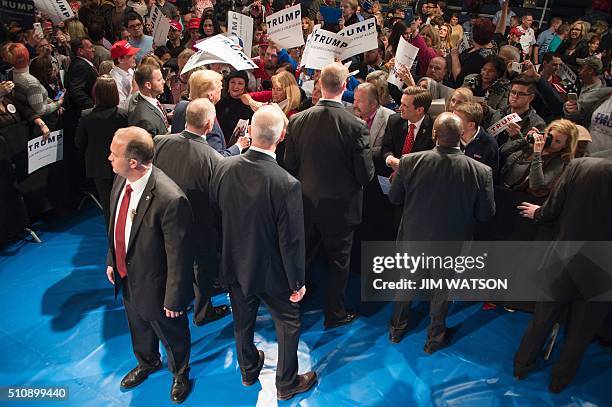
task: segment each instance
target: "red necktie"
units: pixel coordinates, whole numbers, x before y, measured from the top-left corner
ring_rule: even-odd
[[[161,111],[165,124],[167,130],[169,126],[169,124],[168,119],[164,108],[159,101],[158,99],[157,101],[157,105],[158,109]]]
[[[119,213],[115,226],[115,249],[116,265],[119,275],[123,278],[127,275],[126,260],[126,251],[125,232],[126,222],[132,189],[128,183],[125,188],[125,192],[121,202]]]
[[[414,143],[415,139],[414,130],[417,127],[413,124],[410,124],[408,133],[405,139],[405,142],[402,148],[402,153],[401,151],[402,156],[410,153],[412,150]]]

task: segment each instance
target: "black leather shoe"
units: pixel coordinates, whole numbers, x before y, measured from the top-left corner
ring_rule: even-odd
[[[358,315],[356,311],[348,310],[347,309],[346,315],[342,318],[338,320],[332,321],[325,321],[324,324],[325,329],[330,329],[345,325],[351,323],[356,319]]]
[[[443,342],[442,343],[438,342],[429,342],[429,339],[427,342],[424,347],[425,354],[426,353],[430,355],[441,349],[447,347],[451,340],[453,335],[453,330],[447,327]]]
[[[297,376],[298,385],[292,389],[281,392],[282,391],[277,391],[277,398],[280,400],[286,400],[291,399],[294,395],[308,391],[317,381],[317,376],[315,372],[311,371],[301,375]]]
[[[248,379],[244,377],[242,379],[242,384],[245,386],[251,386],[257,382],[258,380],[259,375],[263,366],[265,358],[264,352],[260,350],[258,350],[259,357],[259,361],[256,370],[256,374],[255,374],[253,379]]]
[[[211,312],[205,317],[203,321],[195,321],[194,319],[194,324],[199,327],[205,324],[213,322],[230,314],[231,312],[227,305],[222,305],[213,307]]]
[[[170,397],[172,402],[177,403],[182,403],[187,398],[191,391],[192,386],[190,381],[188,375],[182,375],[173,377],[173,382],[171,388]]]
[[[397,331],[393,332],[389,332],[389,341],[393,343],[399,343],[402,339],[405,334],[405,331]]]
[[[122,380],[120,385],[122,389],[129,389],[137,386],[147,379],[149,375],[159,370],[162,365],[160,360],[158,363],[152,367],[146,367],[138,366],[126,374]]]

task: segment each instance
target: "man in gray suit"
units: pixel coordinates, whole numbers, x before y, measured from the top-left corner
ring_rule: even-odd
[[[213,225],[209,197],[209,184],[215,167],[222,157],[206,142],[206,137],[213,127],[215,120],[215,107],[209,100],[200,98],[190,102],[186,110],[186,129],[180,134],[174,134],[155,137],[155,153],[154,164],[179,185],[187,196],[194,210],[196,255],[194,270],[194,285],[195,293],[194,322],[197,326],[216,320],[230,313],[226,305],[213,307],[211,301],[212,280],[216,276],[218,267],[217,256],[218,246],[217,231]]]
[[[381,158],[381,148],[388,118],[396,112],[383,106],[381,106],[376,86],[371,83],[366,82],[359,85],[354,92],[354,112],[356,116],[365,121],[370,133],[370,144],[372,151],[372,155],[375,162]]]
[[[159,68],[149,65],[141,65],[136,71],[134,75],[134,79],[139,88],[139,93],[135,98],[136,105],[134,109],[128,113],[128,124],[131,126],[136,126],[144,129],[154,137],[158,135],[163,135],[168,133],[169,123],[165,110],[157,98],[160,95],[164,92],[164,81],[163,76]]]
[[[434,149],[406,155],[401,158],[397,172],[390,189],[389,198],[394,204],[403,204],[403,211],[397,238],[398,241],[472,241],[475,221],[486,221],[495,214],[495,204],[493,196],[493,181],[491,168],[464,155],[459,148],[460,138],[464,130],[461,118],[446,112],[438,116],[433,125],[433,137],[437,144]],[[450,339],[450,332],[446,327],[445,320],[448,309],[445,293],[435,290],[430,301],[430,321],[427,340],[424,350],[430,354],[446,346]],[[410,306],[410,302],[396,302],[390,324],[390,342],[398,343],[406,332]]]
[[[127,127],[116,132],[111,144],[109,159],[116,175],[111,195],[111,218],[108,235],[109,247],[107,262],[107,277],[114,286],[116,295],[121,288],[131,336],[133,351],[139,364],[121,380],[121,389],[129,389],[139,385],[152,373],[161,368],[159,342],[163,342],[168,358],[168,366],[174,377],[171,389],[171,401],[182,402],[188,397],[191,387],[189,376],[189,360],[191,341],[188,321],[185,312],[193,297],[193,251],[191,231],[193,221],[191,207],[187,198],[178,186],[160,170],[151,164],[154,151],[153,141],[145,130],[135,127]]]

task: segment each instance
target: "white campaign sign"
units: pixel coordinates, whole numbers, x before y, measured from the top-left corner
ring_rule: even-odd
[[[183,74],[193,69],[202,65],[214,63],[225,63],[231,65],[237,70],[257,69],[259,67],[242,51],[240,46],[233,41],[222,34],[219,34],[215,36],[204,40],[196,44],[195,47],[202,52],[198,52],[191,57],[181,72]]]
[[[42,136],[28,141],[28,174],[29,174],[47,165],[54,163],[63,159],[63,130],[59,130],[50,133],[48,139],[44,142]]]
[[[576,83],[577,79],[577,75],[575,73],[570,67],[563,63],[562,63],[558,70],[559,74],[560,77],[569,81],[572,83]]]
[[[244,52],[247,56],[251,56],[253,38],[253,19],[246,15],[231,11],[228,11],[228,32],[235,35],[242,40]]]
[[[322,25],[318,24],[313,27],[313,31],[308,35],[305,46],[302,53],[302,57],[300,60],[300,65],[298,66],[302,67],[305,66],[305,63],[308,59],[308,54],[310,50],[310,46],[312,42],[313,37],[313,33],[320,29]]]
[[[326,30],[319,29],[312,32],[312,36],[305,52],[302,58],[303,65],[307,68],[312,69],[321,69],[327,65],[334,62],[336,58],[342,59],[343,53],[349,45],[349,42],[344,37]]]
[[[374,17],[369,19],[346,27],[337,33],[347,38],[350,42],[349,46],[343,53],[342,59],[344,59],[378,48],[378,38],[376,28],[376,21]]]
[[[515,113],[511,113],[500,120],[488,128],[487,131],[491,136],[496,136],[503,131],[507,129],[510,123],[516,123],[522,120],[520,116]]]
[[[397,50],[395,56],[395,63],[393,68],[388,77],[388,82],[395,85],[401,89],[403,85],[403,81],[396,76],[397,69],[401,66],[405,67],[406,69],[410,70],[418,53],[419,49],[411,44],[402,37],[400,37]]]
[[[297,3],[297,5],[287,8],[266,17],[266,23],[268,28],[267,33],[269,35],[270,39],[283,48],[291,48],[300,46],[304,44],[304,40],[301,25],[301,5]]]
[[[156,46],[160,46],[165,45],[168,39],[167,37],[170,29],[170,20],[166,17],[164,15],[162,11],[158,6],[154,5],[151,10],[150,17],[150,21],[153,25],[153,33],[154,43]]]
[[[53,23],[57,24],[64,21],[72,18],[75,16],[67,0],[34,0],[34,3],[37,9],[49,16]]]

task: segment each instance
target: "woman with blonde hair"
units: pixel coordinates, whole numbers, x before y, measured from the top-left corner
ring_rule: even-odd
[[[457,13],[453,13],[451,16],[449,25],[451,29],[450,36],[451,48],[456,47],[462,42],[464,35],[463,27],[459,22],[459,17]]]
[[[530,193],[537,197],[544,197],[548,195],[556,182],[562,174],[568,164],[574,157],[579,135],[577,126],[572,122],[566,119],[560,119],[554,121],[547,126],[543,134],[534,128],[524,137],[520,136],[512,142],[504,143],[499,152],[506,157],[506,162],[500,173],[503,185],[508,188]]]
[[[253,111],[257,111],[264,103],[276,102],[288,118],[297,112],[301,102],[301,94],[300,89],[293,74],[287,71],[282,71],[271,77],[272,87],[272,91],[266,91],[246,93],[241,96],[242,103],[251,107]]]
[[[76,19],[72,19],[65,22],[64,27],[64,31],[68,33],[71,39],[71,40],[78,39],[82,39],[88,37],[87,31],[85,27],[82,22]]]
[[[568,38],[564,40],[558,48],[556,52],[562,55],[564,62],[575,65],[575,58],[583,58],[587,56],[587,51],[588,49],[585,37],[588,32],[586,29],[585,23],[581,21],[577,21],[571,24]],[[572,57],[574,58],[567,58]]]
[[[451,48],[452,48],[451,41],[452,27],[446,23],[438,27],[438,31],[440,40],[440,48],[445,55],[449,53]]]
[[[470,88],[464,87],[460,87],[455,90],[450,96],[447,100],[446,105],[446,111],[450,112],[454,111],[455,107],[460,104],[467,102],[474,102],[474,97],[473,93]]]

